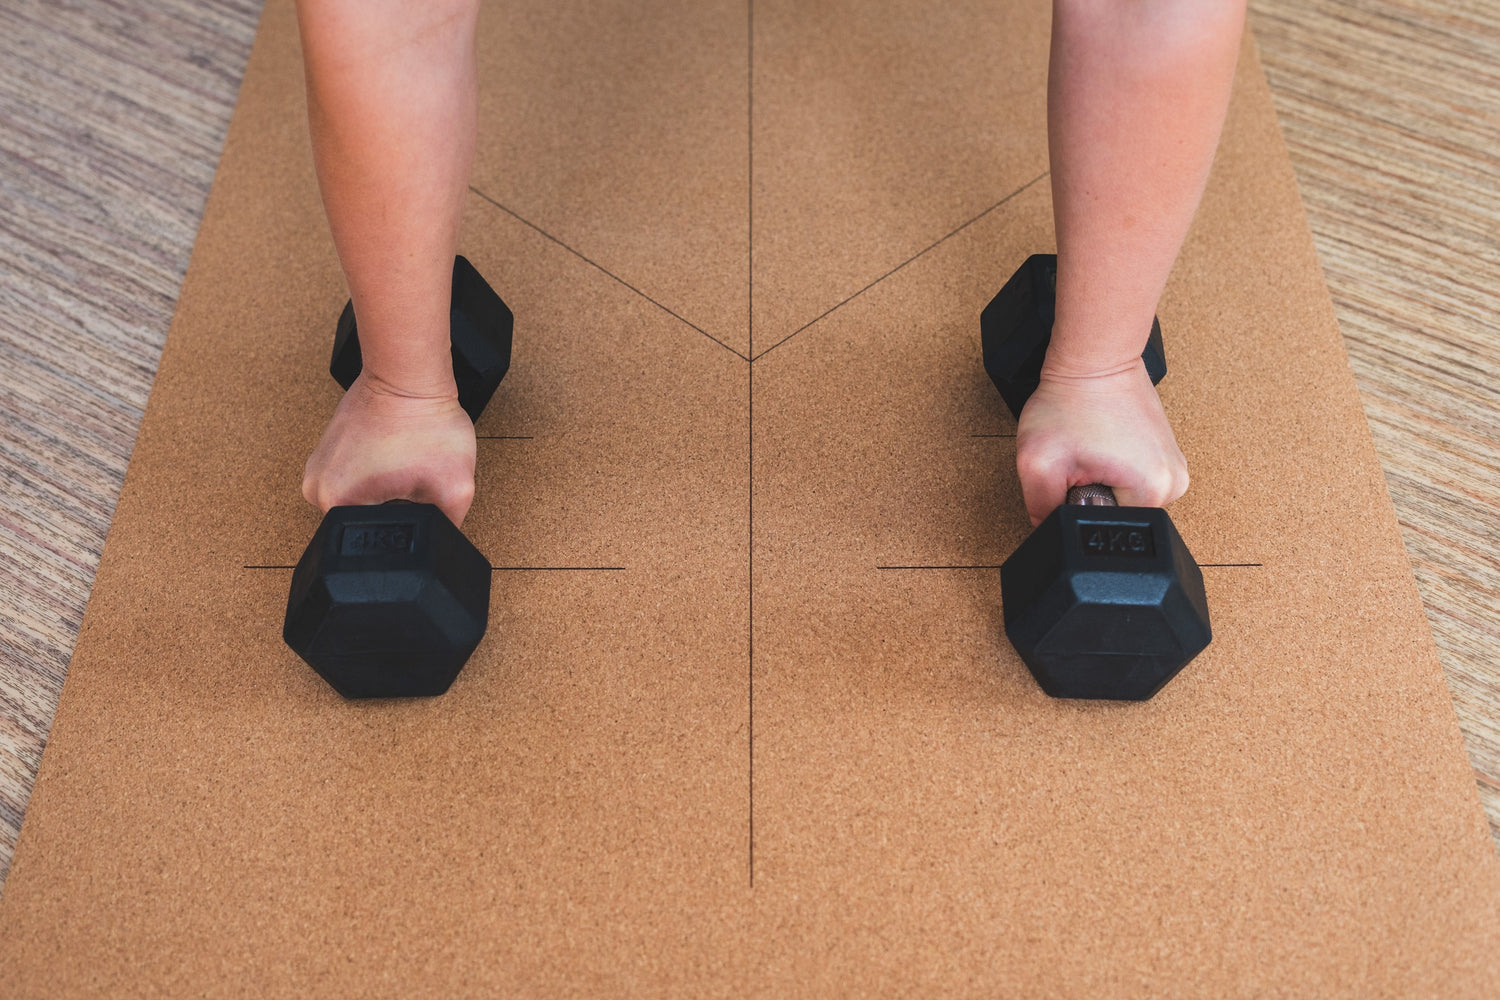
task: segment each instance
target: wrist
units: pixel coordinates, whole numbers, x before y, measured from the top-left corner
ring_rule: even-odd
[[[1078,296],[1067,296],[1060,283],[1054,320],[1043,368],[1053,374],[1076,377],[1115,374],[1133,367],[1139,362],[1153,328],[1157,295],[1147,299],[1124,288],[1103,288],[1077,302]]]
[[[372,396],[388,399],[400,399],[416,401],[456,401],[458,397],[456,382],[451,367],[438,372],[403,370],[388,374],[389,368],[378,371],[367,364],[361,372],[358,382],[363,391]]]
[[[1138,354],[1125,359],[1102,357],[1077,357],[1069,356],[1055,357],[1055,352],[1049,349],[1043,364],[1040,375],[1040,382],[1067,385],[1085,385],[1115,381],[1145,370],[1144,362]]]
[[[359,332],[362,352],[362,378],[370,391],[386,396],[396,396],[417,399],[456,398],[457,394],[449,332],[446,322],[442,326],[423,324],[409,324],[398,327],[372,327],[367,331],[362,324]]]
[[[449,314],[446,297],[440,310],[435,306],[416,309],[391,296],[389,300],[377,299],[363,305],[356,299],[362,378],[368,383],[367,388],[384,395],[428,399],[456,395]]]
[[[1098,324],[1081,325],[1068,322],[1060,316],[1054,325],[1042,368],[1043,373],[1065,378],[1087,378],[1117,374],[1142,364],[1141,355],[1146,345],[1146,336],[1123,333],[1126,328],[1123,324],[1108,325]],[[1144,330],[1148,335],[1152,323],[1148,318]]]

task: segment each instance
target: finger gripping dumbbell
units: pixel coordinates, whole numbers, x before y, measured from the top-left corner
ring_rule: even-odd
[[[1212,641],[1208,606],[1201,571],[1165,509],[1118,506],[1112,490],[1101,483],[1070,488],[1066,502],[1053,511],[1001,566],[1001,584],[1006,634],[1045,693],[1055,697],[1137,700],[1150,698]],[[1037,255],[1028,259],[981,314],[985,368],[1016,416],[1036,386],[1051,331],[1055,293],[1056,257]],[[1143,358],[1154,383],[1166,374],[1159,324],[1155,320]]]
[[[436,505],[397,500],[377,505],[333,507],[325,516],[293,572],[283,631],[284,641],[341,694],[349,698],[432,696],[446,692],[486,632],[492,571],[488,561]],[[513,319],[509,309],[465,258],[455,260],[450,320],[452,349],[460,405],[477,421],[509,366]],[[331,373],[347,390],[362,368],[352,304],[345,307],[336,334]]]

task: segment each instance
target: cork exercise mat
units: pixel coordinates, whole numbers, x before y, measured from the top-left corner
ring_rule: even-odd
[[[517,313],[513,369],[481,421],[479,496],[465,530],[497,567],[490,633],[451,691],[439,700],[345,703],[280,643],[288,570],[318,521],[298,493],[301,465],[338,397],[324,365],[343,291],[307,152],[299,59],[289,3],[268,6],[0,907],[0,978],[9,996],[965,995],[1088,996],[1316,995],[1485,997],[1500,993],[1500,874],[1253,48],[1247,42],[1226,137],[1202,210],[1160,308],[1171,372],[1160,388],[1195,477],[1173,514],[1206,575],[1216,642],[1150,703],[1053,702],[1040,693],[1002,636],[997,566],[1028,531],[1013,468],[1013,425],[979,365],[977,314],[1008,273],[1051,241],[1044,121],[1045,10],[762,3],[492,4],[481,23],[481,135],[462,247]]]

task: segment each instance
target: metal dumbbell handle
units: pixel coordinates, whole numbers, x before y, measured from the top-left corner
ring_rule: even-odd
[[[1101,484],[1092,484],[1069,487],[1065,503],[1073,505],[1096,506],[1118,506],[1118,502],[1112,489],[1108,486]]]

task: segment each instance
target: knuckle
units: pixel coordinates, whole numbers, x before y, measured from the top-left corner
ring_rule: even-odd
[[[454,503],[466,506],[472,503],[475,495],[475,483],[469,479],[465,479],[458,482],[451,487],[449,493],[450,498]]]
[[[1151,506],[1164,507],[1177,498],[1174,492],[1174,483],[1170,475],[1157,480],[1153,485],[1151,491]]]
[[[1059,462],[1055,450],[1043,444],[1017,450],[1016,463],[1018,472],[1023,479],[1044,478],[1050,476]]]

